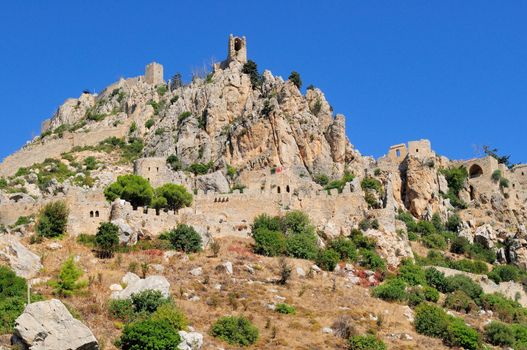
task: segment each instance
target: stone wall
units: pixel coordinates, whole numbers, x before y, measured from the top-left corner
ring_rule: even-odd
[[[134,174],[141,176],[149,180],[153,187],[157,187],[167,183],[171,182],[172,178],[172,171],[168,167],[166,162],[166,158],[160,157],[151,157],[147,158],[140,158],[134,162]]]
[[[435,152],[432,151],[430,141],[426,139],[422,139],[417,141],[408,141],[408,148],[404,143],[391,146],[385,158],[387,158],[392,161],[400,163],[409,155],[422,159],[425,158],[435,157]]]
[[[115,127],[100,129],[88,132],[70,133],[65,132],[63,138],[51,139],[45,139],[26,146],[13,154],[5,158],[0,165],[0,176],[13,176],[20,167],[28,167],[34,164],[43,162],[46,158],[53,158],[60,157],[62,153],[69,152],[74,146],[88,146],[95,145],[109,137],[122,137],[126,135],[129,126],[122,124]]]
[[[145,69],[145,82],[148,84],[155,85],[164,84],[163,70],[163,66],[160,64],[155,62],[151,62],[153,63],[148,64]]]

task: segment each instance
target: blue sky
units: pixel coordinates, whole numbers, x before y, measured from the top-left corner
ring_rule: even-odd
[[[12,153],[39,132],[40,123],[51,115],[66,98],[79,96],[83,89],[99,91],[120,77],[142,75],[145,64],[154,60],[164,64],[166,78],[179,71],[188,81],[192,68],[214,59],[219,60],[225,58],[228,34],[245,35],[248,41],[248,55],[262,68],[287,77],[292,70],[300,72],[305,85],[313,84],[322,89],[335,111],[347,116],[347,133],[351,142],[365,155],[381,156],[393,144],[423,138],[431,139],[434,150],[453,159],[469,158],[479,155],[477,146],[490,145],[511,156],[514,162],[527,162],[527,1],[448,0],[434,1],[411,0],[405,1],[193,1],[45,1],[30,0],[3,2],[0,12],[0,66],[2,70],[0,89],[0,159]]]

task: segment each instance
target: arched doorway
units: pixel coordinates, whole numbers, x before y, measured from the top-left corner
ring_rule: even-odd
[[[483,175],[483,169],[478,164],[474,164],[470,167],[469,172],[469,177],[471,178],[475,178],[479,177]]]

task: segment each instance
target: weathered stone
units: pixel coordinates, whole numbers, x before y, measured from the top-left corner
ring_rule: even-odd
[[[31,251],[21,244],[18,238],[12,235],[0,235],[0,260],[4,260],[18,276],[29,279],[34,277],[42,267],[41,260],[39,256]]]
[[[129,299],[132,295],[148,290],[155,290],[160,291],[167,298],[170,294],[170,284],[166,278],[162,276],[149,276],[144,279],[137,279],[132,276],[127,274],[126,282],[123,277],[123,282],[128,283],[127,284],[126,288],[120,291],[115,291],[111,293],[111,299]]]
[[[202,348],[203,344],[203,336],[202,334],[197,332],[193,332],[179,331],[178,333],[180,336],[182,341],[181,342],[178,346],[178,350],[198,350]]]
[[[81,322],[73,317],[64,305],[59,300],[53,299],[51,300],[38,302],[30,304],[26,307],[23,313],[16,319],[14,333],[14,337],[30,350],[62,350],[66,349],[77,350],[98,350],[98,343],[90,329]]]

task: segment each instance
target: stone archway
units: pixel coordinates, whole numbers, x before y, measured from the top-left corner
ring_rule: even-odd
[[[477,164],[473,164],[469,169],[469,177],[471,178],[475,178],[479,177],[483,175],[483,171],[482,167]]]
[[[236,38],[234,41],[234,47],[235,51],[237,51],[241,50],[243,44],[241,39],[240,38]]]

